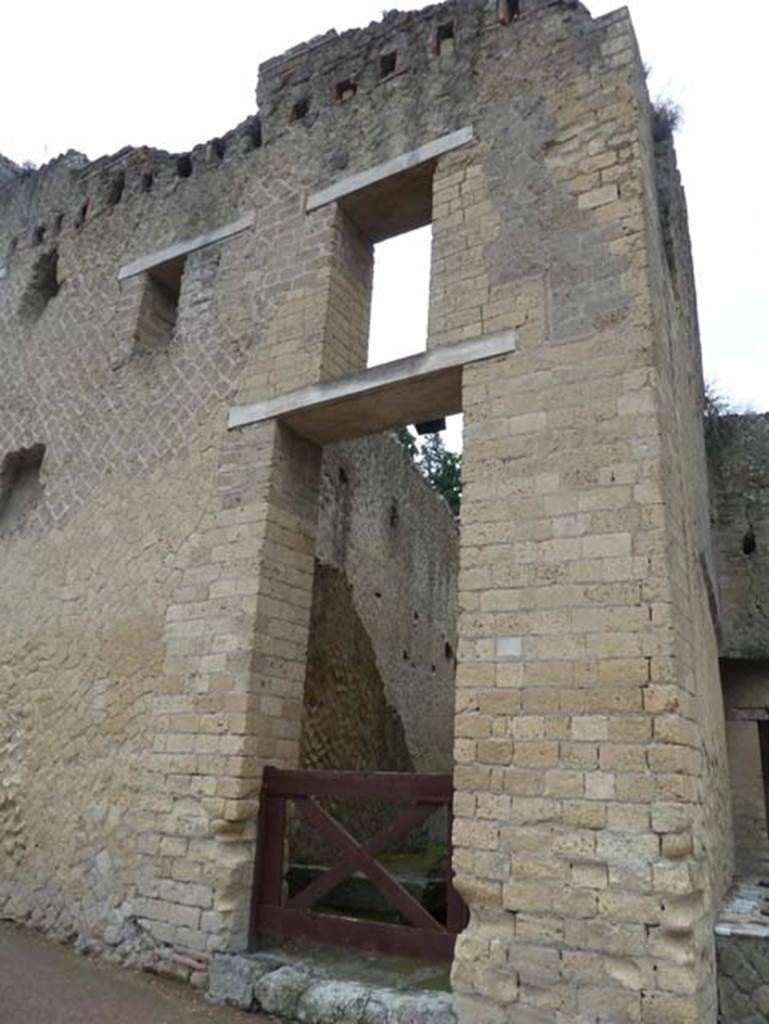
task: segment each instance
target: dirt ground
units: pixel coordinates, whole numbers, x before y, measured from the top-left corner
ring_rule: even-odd
[[[0,1024],[276,1024],[272,1018],[208,1006],[202,995],[179,983],[81,957],[71,949],[53,943],[32,932],[0,921]]]

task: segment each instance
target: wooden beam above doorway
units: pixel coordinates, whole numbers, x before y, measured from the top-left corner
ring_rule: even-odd
[[[354,376],[312,385],[266,401],[230,408],[228,428],[233,429],[275,418],[282,421],[302,436],[320,445],[332,443],[403,426],[435,419],[462,411],[461,385],[463,366],[483,360],[513,353],[516,347],[516,333],[511,330],[439,348],[374,367]]]

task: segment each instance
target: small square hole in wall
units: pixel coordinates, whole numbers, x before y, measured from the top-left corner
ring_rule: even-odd
[[[87,198],[82,204],[74,220],[74,225],[76,229],[80,229],[85,224],[88,214],[90,201]]]
[[[302,120],[306,117],[309,112],[310,106],[310,100],[306,96],[296,101],[292,106],[289,117],[289,122],[292,123]]]
[[[42,497],[43,489],[40,480],[40,471],[45,453],[45,445],[36,444],[28,448],[23,448],[5,455],[0,466],[0,534],[9,533],[22,526],[27,519],[29,514]]]
[[[397,53],[393,51],[380,56],[380,77],[383,79],[395,73],[397,65]]]
[[[347,79],[336,84],[336,98],[338,102],[345,102],[354,98],[357,92],[357,85],[352,79]]]
[[[60,289],[60,282],[58,276],[58,250],[54,248],[38,257],[34,265],[29,282],[23,294],[19,310],[19,316],[26,321],[34,321],[40,317],[51,299],[57,295]]]
[[[144,284],[134,338],[134,347],[136,352],[150,352],[168,347],[173,337],[177,322],[180,298],[185,262],[185,257],[179,257],[152,268],[143,275]]]
[[[125,172],[120,169],[113,177],[109,183],[107,190],[106,200],[108,207],[113,207],[119,204],[123,196],[126,184],[126,179]]]
[[[436,52],[442,55],[448,55],[454,52],[455,42],[455,30],[454,21],[440,24],[437,29],[436,40]]]
[[[190,154],[182,154],[177,158],[176,165],[176,172],[178,177],[188,179],[193,173],[193,164]]]

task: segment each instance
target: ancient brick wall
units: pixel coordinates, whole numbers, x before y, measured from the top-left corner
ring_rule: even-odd
[[[575,61],[544,104],[554,120],[544,154],[545,178],[558,184],[564,206],[544,233],[565,256],[574,244],[583,262],[602,253],[601,266],[564,288],[561,306],[551,283],[542,302],[533,268],[549,269],[547,261],[510,244],[504,271],[516,280],[503,291],[520,305],[507,314],[520,329],[521,347],[509,364],[465,372],[467,530],[463,528],[460,580],[460,623],[458,853],[462,887],[476,911],[456,959],[455,980],[460,991],[520,1007],[521,1019],[714,1020],[716,1009],[712,927],[730,872],[729,802],[716,644],[703,568],[702,510],[707,508],[692,292],[673,297],[665,261],[659,178],[647,102],[630,27],[619,13],[603,21],[601,86]],[[553,213],[541,184],[535,210]],[[557,48],[551,38],[551,58],[530,62],[548,71]],[[521,177],[508,175],[507,187],[521,189]],[[509,941],[510,913],[515,917],[515,942]],[[504,1019],[489,1008],[487,1020]]]
[[[198,884],[211,840],[207,821],[223,809],[222,778],[240,774],[230,756],[242,743],[224,734],[246,696],[212,708],[193,678],[186,722],[178,720],[180,680],[168,677],[165,627],[204,659],[198,667],[212,674],[229,655],[194,627],[194,614],[182,622],[180,602],[215,593],[220,572],[199,557],[200,529],[217,530],[222,545],[235,540],[238,515],[214,517],[213,497],[224,402],[241,363],[250,301],[257,302],[242,263],[254,238],[242,237],[221,251],[214,283],[195,273],[209,253],[190,254],[192,276],[179,305],[184,327],[166,351],[124,347],[136,324],[123,315],[118,269],[128,259],[238,211],[242,179],[199,154],[195,197],[172,159],[162,154],[132,152],[94,166],[71,154],[1,193],[5,272],[0,300],[0,433],[4,454],[43,443],[42,493],[19,527],[2,533],[2,631],[3,717],[13,728],[12,786],[18,827],[12,861],[1,871],[3,911],[60,931],[116,941],[133,936],[135,922],[161,940],[194,943],[202,915],[211,909],[210,885]],[[58,292],[31,317],[24,301],[41,255],[57,252]],[[250,597],[221,592],[220,615],[244,616]],[[118,198],[111,185],[124,174],[126,185]],[[207,304],[207,316],[191,316],[197,303]],[[204,203],[206,175],[216,182]],[[167,737],[170,720],[180,725],[173,739]]]
[[[714,533],[719,578],[722,672],[729,741],[738,872],[743,876],[763,876],[769,866],[765,797],[758,729],[769,708],[769,561],[767,557],[767,538],[769,534],[769,417],[762,415],[728,415],[711,417],[707,431],[713,502]]]
[[[766,661],[724,660],[721,668],[726,710],[726,723],[731,781],[731,793],[734,821],[735,865],[738,876],[744,878],[766,878],[769,873],[769,828],[759,729],[769,716],[769,666]]]
[[[713,488],[722,620],[722,653],[727,658],[758,660],[769,657],[769,414],[757,415],[728,415],[715,418],[710,422],[709,437],[710,460]]]
[[[713,922],[730,870],[726,756],[709,577],[696,325],[682,201],[668,151],[655,149],[643,70],[626,10],[596,20],[571,0],[458,0],[340,36],[330,33],[264,65],[259,80],[260,119],[180,159],[137,149],[89,166],[72,154],[0,191],[5,275],[0,282],[0,431],[15,481],[24,483],[23,526],[0,534],[0,656],[16,829],[5,900],[20,913],[66,907],[58,926],[117,937],[127,925],[202,954],[244,943],[259,779],[263,765],[298,766],[321,471],[320,450],[275,419],[225,433],[227,404],[260,401],[364,367],[371,242],[415,220],[433,219],[433,256],[428,347],[436,348],[504,329],[517,331],[517,351],[463,369],[465,491],[460,534],[459,631],[455,734],[455,865],[472,917],[457,946],[452,979],[461,1021],[711,1023],[716,1019]],[[307,195],[457,132],[463,140],[400,180],[405,202],[383,209],[370,189],[308,210]],[[145,269],[118,271],[145,255],[245,218],[246,226],[209,244]]]
[[[717,662],[718,591],[717,566],[710,524],[708,477],[703,430],[703,390],[695,289],[685,201],[671,136],[655,116],[652,120],[654,202],[646,208],[658,221],[658,231],[650,230],[655,256],[649,264],[657,327],[657,398],[663,448],[661,489],[666,502],[668,583],[671,599],[669,625],[675,638],[672,653],[678,678],[677,689],[650,687],[644,702],[654,714],[653,741],[666,744],[650,762],[659,773],[659,797],[668,803],[653,813],[653,822],[669,822],[671,834],[661,838],[663,862],[655,871],[655,880],[675,888],[688,877],[692,893],[668,893],[656,943],[667,950],[692,941],[703,949],[709,975],[700,1012],[706,1020],[715,1013],[714,962],[710,935],[733,871],[731,804],[722,694]],[[690,842],[689,857],[680,856]]]
[[[317,558],[322,566],[337,572],[350,589],[352,609],[371,645],[382,696],[403,728],[411,769],[420,772],[451,772],[453,765],[454,689],[457,613],[458,525],[446,504],[415,471],[400,444],[392,437],[373,437],[326,448],[322,474]],[[361,767],[378,767],[366,738],[367,722],[353,716],[336,716],[335,734],[354,731]],[[329,640],[329,628],[311,633],[309,661]],[[406,765],[381,763],[378,768],[405,770]],[[327,758],[324,767],[353,767]],[[345,627],[337,622],[335,628],[341,636]]]

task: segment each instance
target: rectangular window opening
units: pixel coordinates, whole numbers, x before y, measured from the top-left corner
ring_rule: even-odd
[[[367,366],[377,366],[426,351],[428,332],[432,251],[432,223],[428,223],[375,242]],[[417,452],[440,444],[449,452],[461,453],[463,445],[463,417],[461,412],[435,424],[415,424],[403,428],[412,434]],[[408,205],[408,193],[404,190],[404,205]],[[416,211],[415,197],[412,192],[411,200]]]
[[[380,77],[383,79],[389,77],[395,73],[397,66],[397,52],[390,52],[380,55]]]
[[[368,355],[368,366],[378,365],[425,351],[427,342],[432,241],[432,226],[428,225],[377,243],[374,248],[374,267]]]
[[[28,448],[24,448],[7,454],[0,463],[0,535],[11,532],[25,524],[37,504],[41,501],[43,492],[40,476],[46,445],[36,444]]]
[[[180,297],[185,263],[185,256],[180,256],[151,268],[144,273],[144,287],[135,337],[137,351],[152,351],[165,348],[171,343],[177,323]]]
[[[454,52],[455,40],[455,31],[454,22],[453,21],[438,25],[436,33],[436,47],[437,53],[444,55],[448,55]]]
[[[385,177],[340,199],[340,206],[346,221],[369,248],[369,253],[373,255],[373,276],[370,270],[366,288],[371,303],[370,322],[361,325],[362,342],[368,339],[366,363],[369,367],[424,352],[427,343],[432,245],[432,197],[435,160],[429,160],[417,166]]]

